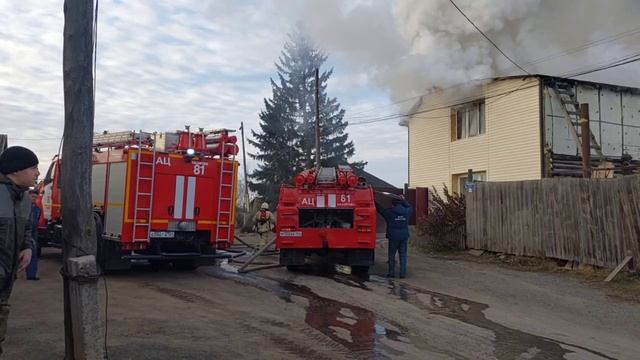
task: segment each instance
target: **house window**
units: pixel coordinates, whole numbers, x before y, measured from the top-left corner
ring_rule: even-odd
[[[468,173],[461,174],[457,174],[453,175],[453,183],[454,191],[459,193],[464,191],[465,187],[465,183],[467,182],[468,177]],[[478,172],[473,172],[473,181],[487,181],[486,171],[480,171]]]
[[[458,140],[477,136],[485,133],[486,129],[485,110],[485,105],[484,101],[466,104],[460,107],[456,108],[452,114],[452,118],[455,117],[455,121],[452,121],[452,125],[456,128],[452,130],[452,140]]]

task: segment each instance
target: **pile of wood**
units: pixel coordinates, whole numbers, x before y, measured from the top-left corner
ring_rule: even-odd
[[[611,177],[615,174],[628,174],[640,173],[640,161],[631,159],[631,157],[625,156],[621,157],[605,157],[605,159],[591,158],[591,165],[593,177],[607,178]],[[557,154],[551,154],[550,159],[551,177],[583,177],[582,168],[582,160],[581,156]]]

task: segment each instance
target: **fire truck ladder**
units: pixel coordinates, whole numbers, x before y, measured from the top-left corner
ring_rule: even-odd
[[[231,227],[234,222],[232,218],[234,205],[233,202],[233,196],[235,184],[234,182],[235,164],[235,154],[229,159],[225,159],[224,153],[226,148],[225,144],[221,144],[220,149],[221,147],[220,159],[221,163],[220,168],[220,183],[218,200],[216,228],[216,243],[225,241],[230,244],[231,240]],[[231,170],[225,169],[225,163],[230,160]],[[225,174],[230,178],[229,183],[225,183]],[[223,206],[228,203],[227,211]],[[225,189],[229,189],[227,198]]]
[[[156,150],[156,139],[157,133],[153,132],[152,162],[147,162],[143,161],[142,150],[142,137],[139,138],[138,145],[137,177],[135,190],[134,215],[133,242],[149,240],[149,234],[151,227],[151,223],[153,203],[153,198],[155,174]],[[140,175],[143,168],[151,168],[150,177],[144,177]],[[140,192],[141,184],[144,183],[150,183],[149,192]],[[145,237],[136,237],[137,229],[139,228],[145,228]],[[149,197],[148,203],[148,207],[140,207],[141,198],[144,198]],[[147,216],[138,217],[138,212],[143,212]]]
[[[576,97],[574,85],[564,82],[554,82],[551,87],[562,104],[562,109],[570,132],[576,142],[577,146],[580,152],[582,140],[581,138],[580,113],[580,105]],[[594,150],[598,158],[603,159],[603,154],[601,148],[596,139],[593,133],[589,129],[590,145],[590,149]]]

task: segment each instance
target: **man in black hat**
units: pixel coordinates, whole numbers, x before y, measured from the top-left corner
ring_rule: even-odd
[[[24,270],[30,262],[33,242],[32,238],[30,217],[31,207],[31,198],[26,194],[30,186],[34,186],[39,175],[37,156],[29,149],[17,145],[6,149],[0,156],[0,355],[2,351],[2,343],[5,338],[10,307],[8,303],[14,282],[18,273]]]

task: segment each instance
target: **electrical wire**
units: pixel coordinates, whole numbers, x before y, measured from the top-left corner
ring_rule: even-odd
[[[97,70],[98,27],[99,0],[95,0],[93,32],[93,49],[94,53],[93,70],[93,90],[92,94],[93,100],[93,121],[95,121],[96,105],[95,98],[96,100]],[[109,291],[106,276],[102,273],[101,273],[105,291],[105,310],[104,317],[105,315],[104,350],[104,359],[109,359],[108,350],[108,319],[109,297]]]
[[[572,78],[589,74],[640,61],[640,52],[615,59],[609,60],[594,67],[584,70],[580,70],[576,73],[570,73],[561,75],[558,77],[568,78]],[[472,100],[478,97],[469,97],[465,98],[461,98],[454,101],[456,104],[445,105],[441,107],[429,108],[424,110],[406,114],[400,113],[384,115],[380,117],[376,117],[354,122],[349,122],[349,125],[353,126],[373,123],[400,119],[409,117],[413,117],[418,114],[455,106],[468,101],[464,101],[468,99]],[[520,89],[517,87],[516,89],[492,96],[505,96]]]
[[[608,36],[592,41],[583,44],[575,47],[544,56],[530,61],[522,64],[524,66],[528,66],[537,64],[565,56],[571,55],[575,53],[583,51],[593,47],[599,46],[610,42],[619,40],[623,38],[635,35],[640,34],[640,26],[623,32]]]
[[[447,104],[436,107],[432,107],[422,110],[404,114],[401,113],[384,117],[371,119],[365,121],[348,123],[350,126],[354,126],[374,123],[400,119],[409,117],[413,117],[416,115],[438,110],[444,109],[460,105],[478,98],[479,97],[473,97],[459,98]],[[484,100],[496,98],[494,101],[485,103],[489,104],[493,103],[515,92],[539,86],[537,84],[529,85],[525,87],[526,83],[524,83],[514,89],[484,97]],[[437,117],[428,117],[431,118],[444,118],[449,116],[439,116]]]
[[[430,89],[423,93],[409,98],[396,101],[385,105],[381,105],[377,107],[371,109],[358,112],[351,114],[347,117],[345,119],[349,121],[354,119],[356,120],[359,118],[366,118],[370,116],[370,115],[353,116],[355,115],[373,111],[374,109],[386,107],[395,105],[426,96],[438,92],[448,90],[459,87],[468,86],[470,82],[491,80],[493,77],[487,78],[478,78],[470,80],[465,82],[461,82],[447,87],[441,88],[434,88]]]
[[[640,27],[636,27],[622,32],[611,35],[589,42],[564,50],[549,54],[529,61],[522,64],[524,66],[534,65],[586,50],[590,48],[602,45],[609,42],[616,41],[631,36],[640,34]],[[422,94],[407,98],[395,101],[382,105],[352,113],[348,117],[348,119],[355,119],[367,117],[367,115],[358,116],[361,114],[365,114],[372,111],[396,105],[428,95],[436,91],[467,85],[470,82],[462,82],[443,89],[431,89]],[[488,78],[477,78],[469,81],[476,81],[487,80],[500,76],[495,76]]]
[[[567,75],[564,77],[572,78],[589,74],[609,69],[624,65],[635,62],[640,60],[640,52],[632,55],[617,59],[609,61],[608,63],[602,64],[595,68]]]
[[[60,140],[60,138],[12,138],[12,140],[23,141],[43,141],[56,140]]]
[[[450,2],[471,25],[473,25],[476,30],[488,41],[508,60],[514,65],[526,74],[530,75],[530,73],[518,64],[499,48],[497,44],[493,41],[469,18],[453,0],[449,0]]]

